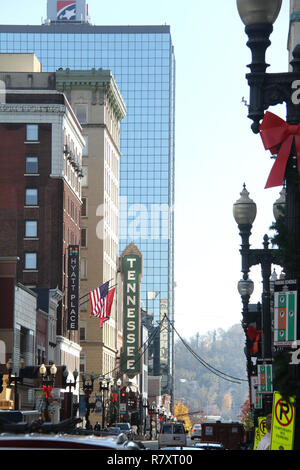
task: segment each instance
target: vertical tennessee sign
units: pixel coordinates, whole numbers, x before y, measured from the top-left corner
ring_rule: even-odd
[[[79,306],[79,266],[80,262],[79,249],[79,245],[69,245],[68,250],[68,315],[67,330],[78,330]]]
[[[141,364],[139,347],[140,349],[140,284],[142,272],[142,256],[137,247],[132,243],[126,247],[121,256],[121,265],[123,284],[123,349],[121,355],[121,371],[131,379],[140,373]]]

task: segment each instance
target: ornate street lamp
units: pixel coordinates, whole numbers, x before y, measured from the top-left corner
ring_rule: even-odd
[[[45,398],[46,405],[45,414],[45,419],[47,422],[50,421],[49,412],[49,402],[50,398],[52,398],[51,394],[55,381],[55,377],[57,372],[57,368],[55,364],[52,364],[49,371],[51,375],[48,375],[48,372],[46,367],[45,364],[42,364],[39,369],[39,372],[42,379],[42,386]]]
[[[108,392],[110,388],[111,378],[109,377],[104,378],[104,377],[100,375],[99,378],[99,391],[102,392],[102,429],[106,428],[105,427],[105,392]]]
[[[245,31],[249,39],[247,43],[252,53],[252,62],[249,66],[251,73],[247,76],[250,87],[250,94],[249,113],[248,117],[253,120],[252,129],[255,133],[259,133],[259,122],[263,117],[265,108],[264,105],[265,98],[262,88],[262,84],[266,70],[268,66],[265,61],[266,50],[271,44],[269,37],[273,30],[273,24],[276,20],[281,8],[282,0],[237,0],[237,6],[239,14],[245,26]]]
[[[82,373],[82,381],[83,383],[82,388],[85,395],[86,409],[86,413],[85,417],[86,421],[86,429],[90,429],[91,427],[90,420],[89,422],[90,409],[92,406],[89,402],[90,397],[93,391],[93,389],[95,377],[93,373],[92,372],[90,376],[91,382],[87,383],[86,381],[86,377],[85,373]]]
[[[272,355],[272,340],[271,317],[271,296],[270,289],[271,267],[273,263],[279,264],[278,250],[269,249],[269,237],[265,235],[262,249],[254,249],[250,248],[249,239],[251,234],[252,226],[257,213],[256,206],[253,200],[249,198],[249,194],[244,183],[240,199],[237,200],[233,207],[233,214],[241,235],[242,243],[240,253],[241,253],[243,278],[238,282],[238,290],[241,296],[243,305],[243,317],[242,324],[246,337],[246,350],[248,379],[250,388],[250,377],[252,373],[252,364],[247,333],[249,322],[249,313],[248,308],[250,296],[252,295],[254,287],[253,283],[249,278],[249,271],[252,266],[260,264],[261,268],[263,282],[262,303],[262,329],[263,333],[262,344],[262,359],[267,362],[271,361]]]

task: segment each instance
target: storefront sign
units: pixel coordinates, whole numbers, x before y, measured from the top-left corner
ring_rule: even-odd
[[[130,379],[140,373],[141,364],[140,355],[140,283],[142,272],[142,256],[138,249],[134,244],[129,244],[121,256],[121,266],[123,281],[123,349],[121,355],[121,369],[124,374],[125,372]]]
[[[78,330],[79,306],[79,268],[80,262],[79,249],[79,245],[69,245],[68,252],[68,315],[67,330]]]

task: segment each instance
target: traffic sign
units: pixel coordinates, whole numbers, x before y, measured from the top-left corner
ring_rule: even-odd
[[[283,398],[279,392],[274,392],[273,399],[272,421],[271,438],[271,443],[270,450],[292,450],[293,448],[294,437],[295,415],[294,397],[291,397],[287,400],[283,399]]]
[[[267,431],[266,426],[266,417],[259,417],[258,420],[260,436],[261,438],[265,435]]]

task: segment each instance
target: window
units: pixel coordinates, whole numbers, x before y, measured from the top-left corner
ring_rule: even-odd
[[[37,221],[25,221],[25,237],[37,237]]]
[[[88,121],[88,105],[86,104],[76,104],[75,107],[75,113],[77,118],[81,124],[86,124]]]
[[[38,139],[38,125],[34,124],[30,124],[26,125],[26,140],[29,141],[37,141]]]
[[[25,269],[29,270],[36,269],[37,269],[37,254],[35,253],[25,253]]]
[[[88,185],[88,167],[83,167],[83,171],[84,175],[81,181],[81,186],[83,187],[87,187]]]
[[[82,341],[86,340],[86,327],[84,323],[81,323],[80,326],[80,340]]]
[[[87,279],[87,259],[81,257],[80,260],[80,271],[81,279]]]
[[[81,228],[81,247],[87,247],[87,229],[85,228]]]
[[[37,174],[38,172],[38,157],[36,156],[27,156],[26,159],[26,170],[25,170],[27,174]]]
[[[87,199],[86,197],[82,197],[81,215],[82,217],[86,217],[87,215]]]
[[[33,189],[27,188],[25,192],[25,204],[28,205],[32,206],[33,205],[38,205],[38,191],[37,189]]]
[[[82,156],[88,156],[88,136],[83,136],[83,137],[85,141],[85,146],[82,151]]]

